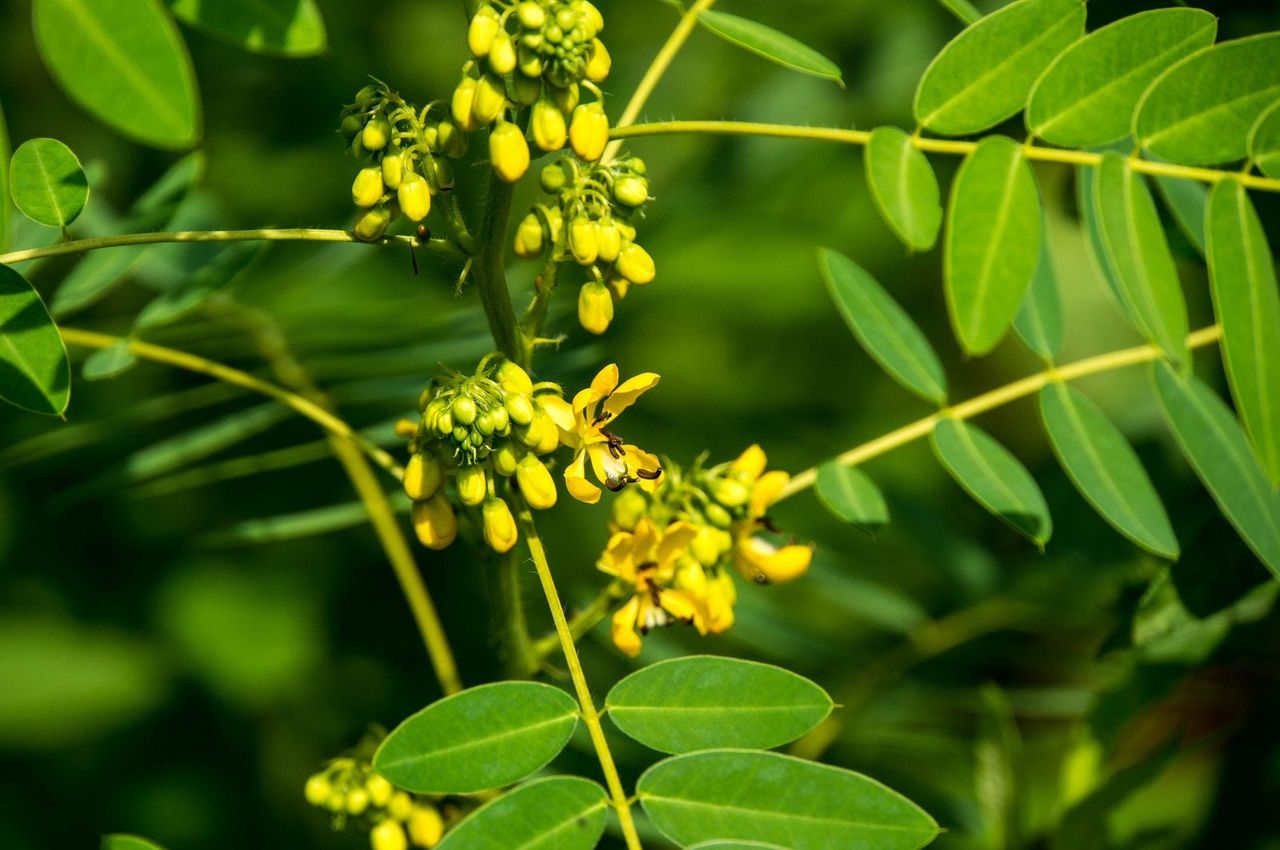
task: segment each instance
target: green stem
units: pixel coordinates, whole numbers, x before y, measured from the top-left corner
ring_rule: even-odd
[[[536,342],[541,335],[546,319],[550,303],[556,289],[560,264],[557,260],[559,246],[553,246],[550,258],[535,281],[535,294],[521,324],[522,357],[519,362],[527,371],[531,366]]]
[[[498,557],[498,591],[501,602],[501,621],[499,625],[503,638],[504,660],[508,676],[512,678],[527,678],[536,674],[540,666],[540,661],[529,634],[521,584],[521,562],[512,551]]]
[[[606,617],[611,608],[626,594],[620,582],[615,582],[601,590],[589,604],[578,611],[567,621],[570,634],[575,642],[580,639]],[[555,651],[559,644],[559,637],[555,632],[536,641],[533,645],[535,659],[538,664]]]
[[[502,353],[520,363],[523,347],[505,275],[505,251],[508,225],[514,194],[512,186],[493,176],[488,190],[481,229],[480,245],[474,259],[473,275],[495,344]]]

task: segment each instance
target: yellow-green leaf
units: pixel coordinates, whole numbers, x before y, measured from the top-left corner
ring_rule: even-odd
[[[1250,132],[1248,154],[1262,173],[1269,177],[1280,179],[1280,101],[1277,102],[1260,115]]]
[[[324,22],[314,0],[201,0],[166,0],[175,17],[187,24],[209,32],[249,51],[295,57],[313,56],[324,51],[327,43]]]
[[[70,368],[66,349],[61,336],[38,293],[20,273],[9,267],[0,265],[0,398],[26,410],[47,415],[61,415],[68,407],[70,393]]]
[[[33,221],[46,226],[64,228],[73,222],[84,208],[89,196],[89,183],[78,159],[65,144],[54,139],[42,138],[25,141],[14,153],[9,168],[9,188],[14,203],[21,212]]]
[[[792,37],[758,22],[727,13],[705,9],[698,13],[699,23],[708,30],[728,42],[784,67],[819,78],[831,80],[843,85],[841,72],[838,66],[818,52]]]
[[[897,236],[912,250],[927,251],[934,246],[942,220],[942,211],[939,186],[933,170],[924,154],[911,143],[911,136],[898,128],[885,126],[873,130],[866,145],[865,160],[867,178],[873,200],[882,216]]]
[[[867,530],[873,530],[889,523],[889,511],[882,494],[874,482],[857,467],[842,464],[837,461],[830,461],[819,467],[815,489],[819,500],[839,519]]]

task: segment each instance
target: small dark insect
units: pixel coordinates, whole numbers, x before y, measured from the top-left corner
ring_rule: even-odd
[[[431,230],[424,224],[417,224],[416,235],[419,242],[427,241],[431,236]]]

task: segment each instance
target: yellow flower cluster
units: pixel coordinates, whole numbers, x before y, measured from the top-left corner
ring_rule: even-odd
[[[597,36],[605,25],[598,8],[586,0],[486,0],[471,19],[467,42],[475,58],[464,65],[462,78],[450,101],[454,122],[467,131],[493,126],[490,136],[490,159],[497,175],[508,183],[518,181],[528,169],[530,157],[525,128],[515,123],[520,108],[530,107],[527,131],[544,152],[562,149],[567,140],[580,157],[591,162],[601,156],[608,139],[608,124],[596,85],[607,77],[611,64],[610,54]],[[592,102],[581,102],[584,88],[597,98]]]
[[[560,262],[571,259],[589,271],[588,278],[579,290],[578,311],[581,325],[591,333],[602,334],[613,321],[615,302],[625,297],[631,284],[649,284],[657,274],[653,257],[636,242],[636,225],[650,199],[646,165],[638,156],[584,167],[571,157],[565,156],[543,167],[539,183],[549,197],[535,205],[517,227],[514,242],[515,255],[525,259],[537,258],[550,248],[553,261]]]
[[[410,845],[421,848],[433,848],[439,843],[446,829],[446,819],[438,805],[438,800],[413,795],[397,789],[385,778],[374,772],[368,760],[351,757],[341,757],[332,761],[321,771],[309,777],[304,786],[304,794],[308,803],[332,813],[335,829],[341,829],[352,823],[369,830],[372,850],[408,850]]]
[[[790,581],[806,572],[812,557],[812,546],[793,543],[776,544],[769,537],[780,534],[768,516],[769,507],[778,500],[790,477],[785,471],[766,471],[766,454],[755,444],[734,461],[705,469],[700,462],[683,471],[669,464],[663,485],[650,491],[630,490],[614,501],[612,515],[614,531],[598,564],[601,570],[619,580],[631,594],[612,619],[613,643],[628,656],[640,653],[642,637],[652,628],[675,622],[691,623],[701,634],[725,632],[733,623],[736,591],[730,567],[746,579],[761,584]]]
[[[449,118],[432,119],[433,105],[419,111],[379,82],[360,90],[354,103],[344,107],[341,130],[353,155],[369,162],[357,174],[352,186],[352,201],[360,211],[354,230],[357,237],[367,241],[377,240],[383,236],[389,224],[402,215],[417,224],[430,214],[433,196],[452,189],[454,184],[453,170],[448,158],[458,158],[466,154],[467,136]]]

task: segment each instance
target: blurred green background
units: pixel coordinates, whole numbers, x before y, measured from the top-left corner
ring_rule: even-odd
[[[143,364],[108,382],[77,381],[67,423],[0,411],[0,848],[94,848],[101,832],[144,833],[172,849],[361,847],[365,834],[335,834],[300,793],[306,776],[376,723],[392,725],[439,695],[418,636],[380,549],[314,426],[262,400],[161,366]],[[741,587],[737,626],[716,639],[673,628],[651,636],[638,663],[696,651],[772,660],[816,679],[845,707],[801,751],[872,775],[921,803],[946,829],[937,848],[1280,848],[1274,804],[1280,801],[1280,625],[1266,571],[1233,534],[1164,431],[1139,368],[1080,384],[1129,434],[1164,497],[1184,553],[1171,569],[1133,548],[1092,513],[1053,461],[1032,400],[1014,404],[979,420],[1026,463],[1044,488],[1058,531],[1042,554],[967,499],[920,442],[867,467],[886,492],[894,522],[874,538],[835,522],[807,492],[777,509],[780,525],[819,546],[811,574],[786,588]],[[637,141],[657,197],[639,237],[658,261],[658,281],[628,297],[603,340],[578,329],[567,286],[550,329],[568,334],[561,353],[543,358],[539,377],[577,388],[603,363],[662,373],[664,382],[628,415],[627,438],[678,460],[727,459],[759,441],[775,466],[797,471],[928,412],[864,356],[828,302],[813,259],[816,245],[838,248],[872,271],[907,306],[942,355],[958,400],[1040,368],[1012,338],[989,357],[966,363],[947,328],[937,253],[908,257],[872,209],[856,148],[771,140],[670,137]],[[352,162],[334,131],[339,109],[372,73],[417,103],[449,93],[464,55],[464,19],[455,0],[320,1],[332,47],[322,57],[293,61],[256,56],[188,30],[205,110],[206,175],[183,211],[192,227],[350,226]],[[489,347],[474,293],[453,296],[454,270],[424,255],[418,277],[405,253],[348,246],[278,245],[265,254],[226,296],[266,312],[348,420],[383,441],[440,362],[466,368]],[[931,0],[724,0],[723,9],[770,23],[818,48],[844,68],[848,89],[787,72],[697,32],[644,113],[650,118],[729,118],[837,126],[910,125],[910,99],[921,70],[960,25]],[[29,2],[7,0],[0,9],[0,95],[13,141],[53,135],[95,166],[95,191],[79,233],[127,206],[177,158],[127,143],[76,109],[45,72],[31,39]],[[1039,171],[1068,310],[1066,360],[1136,343],[1089,266],[1074,216],[1071,173],[1050,166]],[[489,565],[458,546],[419,557],[469,685],[502,677]],[[615,116],[677,16],[658,0],[602,0],[614,69],[607,86]],[[581,604],[603,584],[593,565],[606,537],[606,510],[563,502],[542,524],[564,596]],[[169,277],[208,263],[209,248],[150,253],[130,282],[72,324],[119,333]],[[254,341],[226,318],[200,312],[147,338],[260,371]],[[1205,3],[1222,18],[1221,38],[1280,28],[1277,3]],[[582,642],[589,676],[599,694],[635,665],[614,652],[603,627]],[[1175,245],[1196,327],[1211,322],[1203,264],[1184,239]],[[615,736],[628,783],[658,756]],[[1156,4],[1094,0],[1090,28]],[[46,299],[78,261],[64,258],[30,273]],[[555,766],[597,776],[585,736]],[[464,201],[472,206],[488,166],[458,168]],[[539,633],[549,624],[529,571],[528,612]],[[1200,372],[1221,389],[1216,353],[1199,355]],[[522,306],[533,268],[521,263],[513,273]],[[1280,224],[1273,199],[1257,199],[1268,223]],[[945,181],[957,162],[934,160]]]

